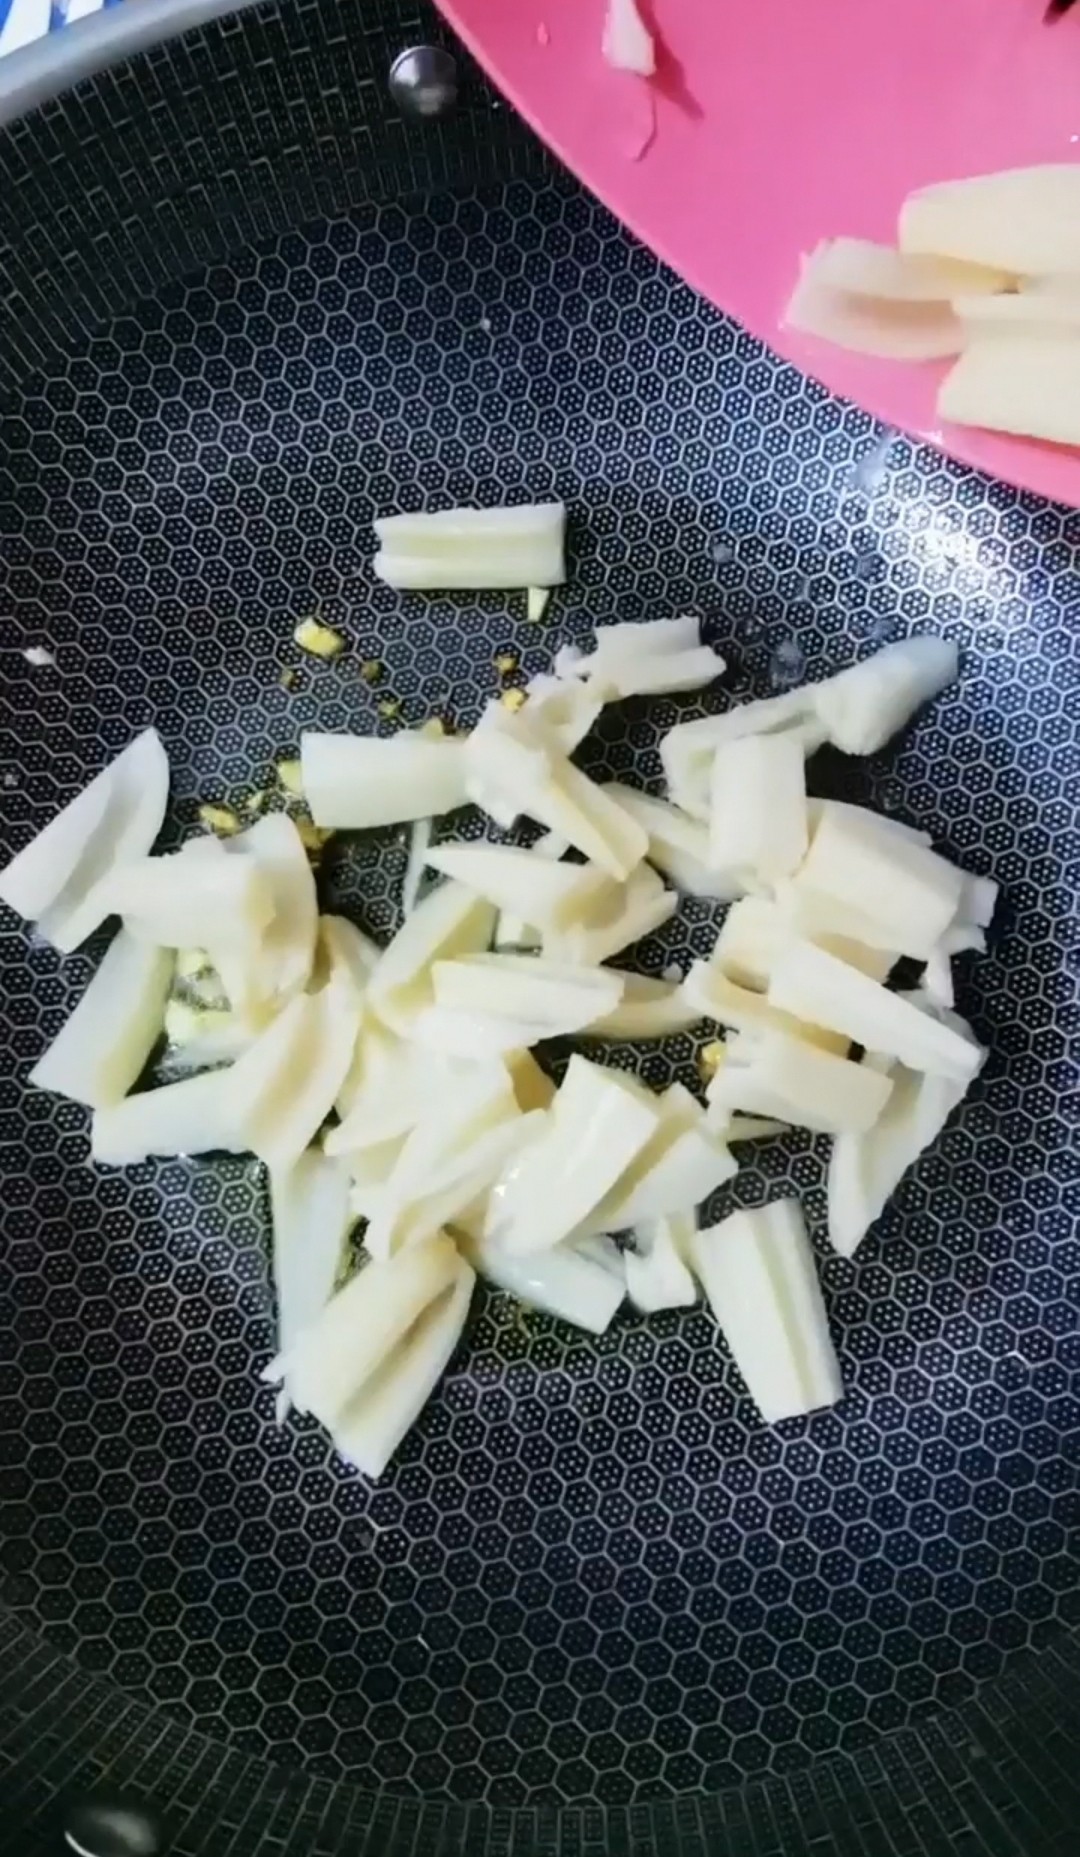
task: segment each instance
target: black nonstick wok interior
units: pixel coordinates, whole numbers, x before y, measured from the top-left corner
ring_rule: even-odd
[[[83,1111],[26,1090],[25,1073],[91,974],[93,949],[62,963],[5,915],[0,1116],[5,1192],[0,1268],[0,1525],[7,1767],[0,1794],[48,1849],[58,1797],[106,1777],[163,1806],[179,1850],[774,1851],[1051,1852],[1075,1821],[1077,1436],[1076,1035],[1080,630],[1075,563],[1080,519],[962,470],[831,400],[701,303],[578,189],[523,148],[520,178],[464,185],[467,157],[409,148],[395,198],[360,201],[344,157],[322,218],[305,194],[220,254],[13,381],[0,416],[0,608],[6,652],[0,735],[2,840],[13,850],[141,726],[159,726],[174,767],[171,843],[192,829],[198,803],[251,791],[308,724],[365,731],[442,716],[467,724],[506,680],[494,661],[510,653],[524,678],[600,623],[697,611],[731,667],[712,708],[840,667],[868,645],[916,629],[946,631],[963,649],[962,681],[879,762],[820,761],[817,787],[895,812],[1005,891],[988,958],[965,969],[960,1004],[993,1054],[979,1086],[853,1263],[827,1258],[822,1273],[849,1394],[840,1409],[768,1431],[758,1423],[704,1313],[622,1319],[598,1342],[486,1294],[451,1374],[382,1483],[374,1491],[304,1422],[278,1429],[257,1373],[273,1348],[265,1183],[255,1162],[221,1159],[91,1172]],[[371,518],[404,507],[529,496],[570,505],[572,576],[538,627],[504,596],[401,598],[371,580]],[[382,938],[392,931],[406,853],[390,832],[328,859],[323,894]],[[590,773],[652,780],[658,732],[692,710],[682,698],[609,709],[582,758]],[[737,1185],[749,1205],[786,1186],[821,1217],[821,1150],[797,1137],[759,1151]],[[688,902],[673,933],[640,951],[651,972],[709,951],[716,911]],[[349,639],[342,659],[315,664],[290,643],[297,620],[314,611]],[[347,22],[351,54],[377,72],[405,39],[391,7],[376,32]],[[693,1080],[695,1044],[684,1037],[648,1057],[647,1081]],[[211,54],[245,70],[237,31]],[[314,49],[330,11],[300,8]]]

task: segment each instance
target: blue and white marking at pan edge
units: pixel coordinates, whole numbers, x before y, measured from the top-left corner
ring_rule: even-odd
[[[0,0],[0,56],[13,52],[83,17],[120,3],[120,0]]]

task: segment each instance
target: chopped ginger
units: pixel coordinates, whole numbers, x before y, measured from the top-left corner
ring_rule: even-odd
[[[444,738],[447,732],[441,719],[437,717],[430,717],[417,729],[417,734],[428,740],[440,740]]]
[[[199,807],[198,816],[201,823],[209,830],[221,836],[233,836],[241,830],[241,823],[236,813],[231,807],[213,804],[204,804]]]
[[[538,623],[543,619],[550,597],[551,589],[544,587],[529,587],[527,591],[526,606],[526,617],[529,622]]]
[[[302,765],[299,758],[288,758],[277,763],[276,771],[278,780],[282,788],[292,797],[303,798]]]
[[[500,674],[504,676],[509,675],[518,669],[519,661],[515,653],[504,652],[497,655],[494,660],[495,667]]]
[[[179,978],[196,978],[211,970],[211,962],[206,951],[199,948],[187,948],[177,950],[176,961],[176,973]]]
[[[401,712],[401,700],[395,697],[381,699],[377,706],[379,715],[385,719],[390,720],[394,718]]]
[[[278,680],[281,688],[287,691],[292,689],[297,681],[297,672],[295,668],[287,666],[281,669]]]
[[[723,1040],[715,1040],[701,1048],[697,1056],[697,1068],[701,1083],[709,1083],[727,1059]]]
[[[296,644],[311,655],[325,659],[333,659],[345,648],[345,640],[337,633],[322,624],[314,617],[308,617],[299,623],[293,635]]]
[[[311,862],[318,862],[326,845],[336,834],[332,828],[320,827],[309,819],[295,819],[296,828]]]
[[[361,678],[369,684],[374,684],[381,680],[383,673],[383,666],[378,659],[369,659],[362,662],[360,669]]]
[[[520,711],[525,704],[527,699],[525,691],[519,688],[510,688],[503,692],[499,699],[500,704],[512,713]]]
[[[182,1001],[173,999],[167,1003],[164,1016],[164,1029],[167,1040],[173,1047],[180,1047],[200,1037],[227,1029],[232,1022],[232,1015],[228,1010],[194,1007]]]
[[[261,813],[265,807],[270,796],[267,788],[254,791],[244,800],[244,809],[247,813],[252,815]]]

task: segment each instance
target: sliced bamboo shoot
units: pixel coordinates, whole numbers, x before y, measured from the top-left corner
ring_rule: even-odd
[[[350,1175],[344,1163],[330,1159],[314,1148],[301,1155],[290,1167],[271,1169],[270,1178],[274,1280],[277,1303],[279,1352],[287,1353],[319,1314],[332,1295],[352,1219],[349,1203]]]
[[[409,916],[383,952],[369,981],[368,1002],[381,1019],[400,1035],[407,1035],[411,1024],[433,1000],[430,970],[433,962],[487,949],[495,923],[495,908],[462,886],[448,881],[430,892]]]
[[[518,1256],[548,1249],[582,1225],[593,1208],[628,1167],[653,1134],[660,1120],[659,1104],[653,1105],[619,1073],[604,1070],[575,1054],[554,1102],[550,1132],[529,1151],[521,1168],[494,1206],[490,1237]]]
[[[622,998],[613,1011],[596,1020],[584,1029],[584,1035],[593,1038],[633,1042],[661,1038],[687,1030],[700,1021],[701,1013],[687,1000],[679,983],[614,969],[623,984]]]
[[[550,587],[565,581],[564,542],[566,510],[560,502],[491,509],[457,509],[427,514],[403,514],[381,519],[374,525],[380,548],[372,564],[376,576],[394,587],[419,590]]]
[[[805,942],[795,942],[776,963],[767,997],[771,1005],[848,1037],[871,1051],[895,1057],[912,1069],[969,1082],[983,1060],[979,1048],[947,1026],[919,1011],[906,997],[893,993],[819,948]]]
[[[750,1395],[768,1425],[838,1403],[844,1388],[799,1203],[785,1198],[754,1211],[738,1211],[714,1227],[696,1234],[690,1244],[693,1264]]]
[[[0,898],[24,918],[38,921],[41,934],[63,952],[71,952],[104,921],[111,910],[101,888],[113,870],[126,861],[148,853],[161,827],[168,796],[169,766],[160,738],[154,729],[146,729],[0,872]]]
[[[617,782],[610,782],[604,788],[648,834],[647,860],[659,871],[669,877],[679,890],[688,894],[728,901],[741,893],[741,887],[731,873],[714,870],[710,864],[709,832],[705,824],[674,804],[643,793]]]
[[[449,1364],[463,1331],[475,1281],[474,1271],[459,1258],[453,1282],[420,1315],[399,1346],[373,1374],[332,1435],[337,1450],[372,1480],[378,1480],[420,1414]]]
[[[721,744],[713,762],[709,854],[711,867],[739,878],[746,872],[753,882],[770,884],[791,874],[805,856],[808,838],[804,753],[800,741],[792,734],[778,733],[747,736]]]
[[[866,1067],[781,1032],[772,1030],[751,1036],[740,1034],[727,1040],[725,1060],[706,1090],[711,1126],[722,1136],[731,1114],[737,1111],[773,1118],[822,1133],[858,1132],[872,1126],[883,1110],[891,1090],[890,1078],[867,1071]]]
[[[833,1144],[828,1173],[828,1227],[830,1243],[839,1254],[850,1258],[881,1214],[907,1171],[937,1137],[969,1086],[958,1079],[915,1072],[899,1064],[890,1070],[894,1089],[878,1122],[867,1132],[838,1136]],[[967,1023],[954,1014],[921,1003],[922,1009],[970,1044],[981,1063],[983,1055]],[[865,1063],[884,1064],[887,1060],[868,1058]]]
[[[517,1256],[491,1240],[463,1238],[463,1250],[479,1274],[499,1288],[540,1311],[598,1335],[606,1332],[625,1295],[625,1282],[583,1252],[565,1243],[537,1255]]]
[[[1080,167],[1071,162],[1024,167],[929,185],[910,194],[901,206],[898,241],[902,252],[946,257],[1022,276],[1080,273]]]
[[[163,1028],[166,1003],[173,973],[173,959],[169,951],[139,943],[120,929],[80,1001],[29,1076],[29,1083],[97,1109],[119,1102],[137,1081]]]
[[[404,731],[387,738],[326,734],[305,730],[300,739],[305,794],[316,825],[333,829],[362,829],[441,816],[465,803],[466,758],[464,740],[453,737],[432,739],[421,731]]]
[[[613,880],[589,865],[552,861],[529,850],[497,845],[463,844],[442,846],[427,855],[429,866],[485,898],[499,910],[513,914],[525,923],[543,930],[562,931],[575,923],[614,890]]]
[[[684,1212],[637,1225],[634,1234],[636,1248],[625,1251],[624,1258],[628,1298],[639,1313],[650,1314],[664,1309],[691,1306],[699,1299],[698,1287],[687,1263],[696,1232],[693,1213]]]

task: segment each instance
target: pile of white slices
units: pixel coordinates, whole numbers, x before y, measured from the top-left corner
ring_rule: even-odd
[[[823,242],[807,259],[784,318],[790,327],[862,353],[906,362],[958,356],[939,388],[936,410],[943,419],[1069,444],[1080,444],[1080,162],[1003,171],[927,186],[909,195],[900,211],[897,249],[850,237]]]
[[[377,1477],[427,1400],[462,1334],[476,1272],[526,1302],[599,1334],[627,1296],[642,1312],[691,1304],[702,1286],[757,1408],[769,1422],[837,1401],[842,1385],[800,1208],[790,1197],[698,1230],[698,1212],[738,1171],[731,1146],[796,1125],[833,1136],[828,1192],[830,1242],[849,1256],[978,1071],[984,1053],[952,1010],[951,957],[983,945],[997,890],[934,853],[925,834],[855,806],[807,798],[806,761],[826,741],[849,754],[871,754],[957,674],[955,647],[932,636],[897,643],[827,681],[674,727],[662,742],[667,798],[592,781],[570,758],[605,704],[636,694],[701,689],[724,669],[692,618],[603,628],[587,655],[565,647],[516,710],[494,700],[467,737],[405,731],[385,740],[306,733],[301,742],[302,790],[316,825],[351,831],[415,822],[408,913],[382,950],[342,917],[320,914],[314,877],[296,824],[275,812],[230,838],[197,837],[173,855],[151,855],[167,804],[168,762],[154,730],[143,733],[0,874],[0,896],[61,950],[71,950],[113,915],[122,923],[83,999],[30,1076],[34,1084],[90,1106],[92,1160],[114,1166],[215,1150],[253,1152],[270,1169],[280,1346],[264,1377],[281,1385],[280,1406],[316,1414],[345,1458]],[[712,955],[675,981],[645,978],[619,965],[632,945],[674,915],[681,891],[729,903]],[[677,1083],[659,1094],[603,1060],[605,1041],[638,1042],[701,1026],[717,1061],[703,1101]],[[435,824],[470,801],[506,833],[527,821],[545,831],[538,844],[439,841]],[[558,1088],[535,1056],[552,1039],[578,1041]],[[162,1084],[130,1094],[163,1033],[171,1041]],[[918,992],[889,991],[884,981],[902,956],[924,965]],[[340,1288],[351,1225],[366,1220],[361,1266]],[[423,864],[439,879],[422,893]]]

